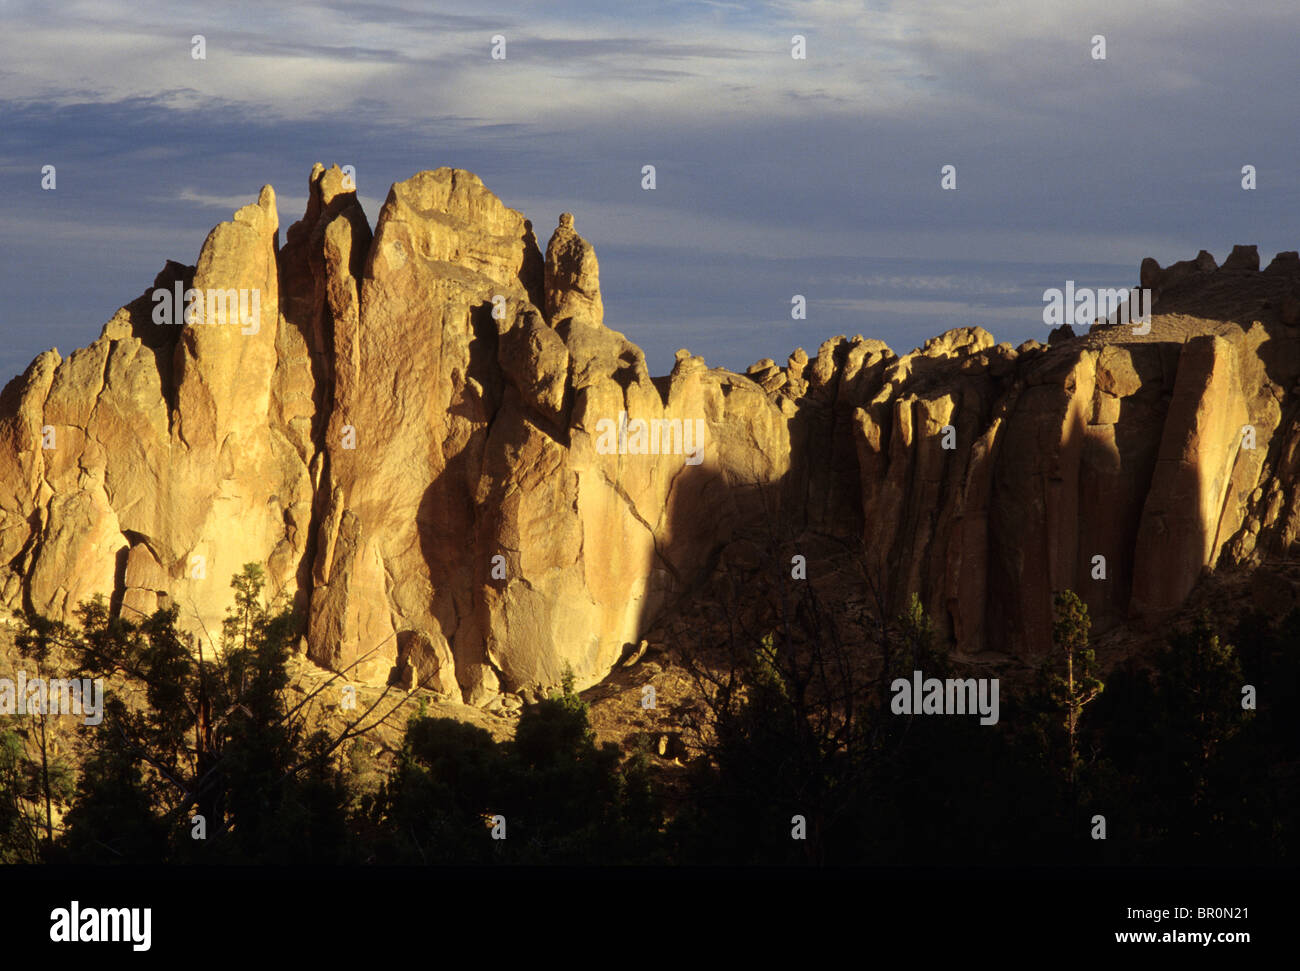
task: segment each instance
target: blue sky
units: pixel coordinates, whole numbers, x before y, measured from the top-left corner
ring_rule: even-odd
[[[1207,248],[1222,261],[1234,243],[1257,243],[1265,263],[1276,251],[1300,248],[1300,148],[1296,116],[1300,7],[1294,0],[1097,2],[664,2],[220,4],[8,3],[0,3],[0,375],[3,382],[51,345],[65,353],[92,340],[115,310],[144,291],[167,258],[192,263],[209,229],[271,182],[278,192],[282,229],[301,216],[311,164],[352,164],[371,223],[392,182],[444,164],[470,169],[535,223],[542,245],[566,209],[599,255],[607,323],[644,347],[654,373],[665,373],[680,346],[734,369],[842,334],[879,337],[901,352],[950,327],[981,324],[1003,340],[1045,339],[1041,291],[1071,278],[1081,285],[1133,286],[1142,256],[1168,263]],[[941,165],[957,166],[957,191],[939,189]],[[808,320],[790,320],[790,297],[807,296]],[[1242,165],[1257,166],[1258,189],[1241,190]],[[790,58],[790,37],[807,36],[807,60]],[[57,166],[57,190],[39,188],[44,164]],[[190,58],[191,35],[206,36],[207,60]],[[492,35],[506,35],[507,60],[491,60]],[[657,189],[640,189],[642,165],[656,165]],[[1092,35],[1106,35],[1107,60],[1091,59]]]

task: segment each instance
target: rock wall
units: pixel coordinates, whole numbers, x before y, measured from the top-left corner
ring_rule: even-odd
[[[1285,554],[1297,538],[1300,345],[1282,310],[1300,286],[1300,267],[1294,253],[1283,253],[1262,273],[1253,247],[1238,247],[1220,270],[1206,253],[1167,276],[1153,260],[1145,262],[1142,275],[1161,289],[1149,334],[1098,322],[1087,336],[1013,348],[978,328],[950,332],[899,359],[876,341],[835,339],[822,347],[817,361],[844,359],[838,378],[855,386],[840,406],[853,409],[866,567],[896,611],[914,591],[960,652],[995,650],[1025,657],[1040,654],[1050,645],[1052,591],[1070,588],[1083,595],[1099,630],[1126,620],[1155,623],[1180,607],[1206,569],[1251,564],[1260,554]],[[785,394],[804,393],[791,371]]]
[[[1086,597],[1100,626],[1175,610],[1205,569],[1288,549],[1300,529],[1300,430],[1293,396],[1300,360],[1287,315],[1300,290],[1300,261],[1284,253],[1262,273],[1243,246],[1219,269],[1208,254],[1165,270],[1146,260],[1140,274],[1161,300],[1149,335],[1114,326],[1012,349],[978,328],[952,331],[901,358],[878,340],[832,338],[812,357],[797,349],[783,367],[764,359],[739,376],[682,351],[670,376],[651,378],[641,350],[604,324],[597,257],[565,213],[542,255],[532,224],[463,170],[426,171],[392,187],[373,229],[338,169],[313,169],[307,211],[280,242],[272,189],[211,232],[194,267],[169,262],[146,293],[117,312],[95,342],[65,359],[49,350],[0,393],[0,594],[6,604],[69,619],[77,603],[98,592],[133,618],[174,602],[188,627],[215,637],[230,599],[229,579],[248,561],[265,564],[271,588],[297,604],[311,658],[360,680],[422,684],[477,705],[503,691],[553,686],[570,666],[582,687],[601,679],[661,611],[704,578],[734,531],[762,522],[862,543],[865,573],[895,609],[916,591],[958,650],[1037,654],[1049,643],[1051,591],[1070,586]],[[157,291],[260,294],[257,323],[227,307],[199,323],[158,323]]]

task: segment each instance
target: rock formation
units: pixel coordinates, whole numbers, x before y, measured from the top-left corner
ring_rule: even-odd
[[[681,350],[670,376],[652,378],[641,350],[604,323],[596,254],[564,213],[543,255],[530,222],[462,170],[425,171],[393,187],[372,229],[338,168],[312,170],[307,213],[280,238],[271,187],[208,235],[194,267],[168,262],[147,292],[114,314],[97,341],[65,358],[48,350],[0,393],[0,598],[66,620],[79,602],[98,592],[130,618],[174,602],[188,627],[215,637],[230,597],[229,578],[251,560],[298,609],[310,657],[359,680],[424,685],[471,704],[556,684],[569,666],[582,687],[601,679],[659,614],[710,574],[737,530],[763,523],[859,545],[866,574],[895,610],[915,591],[958,650],[1036,655],[1050,644],[1051,591],[1070,586],[1086,598],[1099,625],[1160,616],[1180,606],[1204,570],[1287,550],[1300,532],[1300,426],[1293,387],[1300,376],[1300,344],[1288,328],[1300,312],[1300,258],[1282,253],[1262,273],[1254,247],[1237,247],[1220,268],[1208,253],[1166,269],[1144,260],[1139,277],[1158,299],[1150,333],[1107,325],[1013,348],[978,328],[954,330],[901,357],[879,341],[841,337],[736,375]],[[209,311],[201,322],[159,322],[159,292],[194,294]],[[257,292],[257,315],[231,298]]]

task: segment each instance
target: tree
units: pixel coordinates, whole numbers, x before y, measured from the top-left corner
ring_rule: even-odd
[[[662,817],[657,800],[650,790],[644,757],[633,756],[625,764],[618,746],[608,742],[599,745],[590,723],[589,705],[576,693],[572,671],[566,666],[560,691],[523,711],[512,742],[504,748],[508,762],[502,811],[518,822],[510,838],[521,837],[522,850],[511,854],[516,862],[591,863],[651,862],[658,852]]]
[[[54,809],[66,805],[72,795],[74,775],[71,762],[64,753],[69,741],[51,716],[49,695],[39,695],[37,699],[16,698],[17,719],[7,747],[13,758],[11,765],[15,800],[13,805],[25,816],[39,806],[40,820],[44,838],[41,852],[47,859],[55,843]],[[15,641],[21,658],[36,665],[32,682],[59,675],[62,658],[55,642],[44,636],[31,636],[30,632],[22,631]]]
[[[403,746],[378,802],[381,859],[422,863],[646,863],[658,859],[662,815],[641,759],[634,757],[623,764],[617,745],[598,745],[589,721],[589,706],[575,693],[573,675],[566,670],[560,691],[524,710],[512,742],[497,744],[486,730],[451,719],[416,716],[409,720]],[[499,815],[506,819],[506,840],[494,840],[490,834],[492,819]]]
[[[55,836],[53,809],[67,804],[73,795],[74,774],[70,759],[51,751],[46,713],[31,715],[37,727],[35,734],[20,724],[20,718],[0,717],[0,793],[0,863],[35,863],[49,859]]]
[[[869,659],[843,643],[835,618],[824,609],[811,583],[793,583],[780,568],[754,580],[751,603],[765,605],[757,617],[728,609],[726,642],[700,645],[693,653],[683,652],[683,662],[696,684],[700,716],[694,725],[695,742],[707,758],[691,772],[692,803],[674,827],[683,853],[704,861],[825,863],[831,843],[853,844],[864,825],[861,810],[887,717],[888,696],[872,689],[879,684],[879,672],[869,671]],[[791,818],[797,814],[806,818],[806,840],[791,839]],[[772,549],[766,559],[779,565],[789,560]]]
[[[78,628],[29,615],[21,642],[31,651],[59,650],[74,658],[78,668],[123,686],[106,701],[103,722],[92,734],[80,785],[67,819],[67,846],[84,859],[149,862],[164,860],[320,862],[338,861],[346,855],[348,791],[344,745],[365,733],[388,690],[338,734],[307,730],[308,708],[336,678],[331,678],[292,705],[287,699],[287,662],[297,625],[292,615],[262,602],[264,575],[259,565],[249,564],[231,581],[236,600],[223,625],[221,649],[207,653],[178,628],[176,608],[159,610],[138,625],[113,615],[101,597],[80,606]],[[122,692],[142,695],[144,704],[127,703]]]
[[[1185,772],[1186,794],[1195,806],[1206,800],[1209,768],[1222,746],[1253,718],[1253,712],[1243,711],[1241,701],[1242,671],[1234,647],[1220,639],[1208,614],[1203,611],[1187,629],[1175,632],[1156,662],[1160,722],[1165,731],[1165,753]]]
[[[1104,683],[1094,676],[1095,656],[1089,645],[1090,621],[1086,604],[1071,590],[1058,591],[1054,597],[1055,617],[1053,625],[1053,644],[1065,659],[1065,677],[1053,676],[1051,696],[1060,709],[1064,711],[1064,722],[1068,743],[1068,778],[1072,794],[1076,791],[1077,773],[1080,763],[1078,748],[1078,724],[1084,708],[1098,697],[1104,689]]]

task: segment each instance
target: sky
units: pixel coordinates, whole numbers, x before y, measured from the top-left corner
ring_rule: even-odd
[[[564,210],[599,258],[606,323],[641,345],[654,374],[668,373],[678,347],[735,370],[841,334],[881,338],[902,354],[948,328],[981,325],[1003,341],[1046,340],[1042,291],[1053,286],[1134,286],[1143,256],[1168,264],[1206,248],[1222,262],[1234,243],[1258,244],[1262,260],[1300,246],[1300,136],[1296,116],[1300,6],[1295,0],[1257,0],[1249,5],[1205,0],[1112,0],[661,2],[351,2],[303,3],[0,2],[0,384],[50,346],[65,354],[92,341],[117,308],[143,294],[167,259],[193,264],[209,229],[273,184],[283,231],[302,215],[312,163],[355,165],[359,196],[372,225],[391,184],[426,168],[465,167],[533,222],[543,248]],[[956,166],[956,190],[941,189],[941,166]],[[791,320],[792,295],[806,297],[807,319]],[[55,165],[56,189],[42,190],[42,166]],[[1255,165],[1257,188],[1242,189],[1242,166]],[[642,166],[655,165],[656,188],[642,189]],[[206,59],[192,57],[193,35],[204,35]],[[794,34],[805,37],[805,59],[791,57]],[[495,35],[505,36],[505,59],[491,57]],[[1105,36],[1105,59],[1094,58],[1095,35]]]

